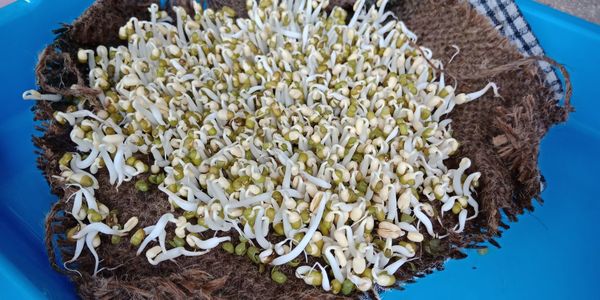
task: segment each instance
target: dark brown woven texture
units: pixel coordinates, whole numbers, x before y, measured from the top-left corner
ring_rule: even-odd
[[[462,51],[446,68],[446,73],[458,80],[458,90],[467,92],[480,89],[491,80],[498,84],[502,98],[495,98],[489,93],[476,101],[456,108],[452,113],[454,135],[461,143],[460,156],[472,158],[474,170],[482,171],[481,184],[477,197],[481,207],[480,217],[468,223],[464,234],[450,236],[438,245],[425,243],[419,251],[421,258],[410,263],[395,275],[405,283],[442,267],[446,257],[462,258],[461,247],[473,247],[499,236],[502,228],[509,228],[499,219],[503,211],[513,222],[524,210],[532,209],[532,199],[540,199],[540,176],[537,165],[539,142],[551,125],[565,121],[571,106],[559,107],[540,78],[534,59],[525,59],[481,16],[466,3],[452,0],[430,1],[398,1],[388,6],[420,37],[419,44],[432,49],[435,57],[447,62],[454,53],[453,43]],[[64,103],[39,102],[34,108],[36,119],[44,121],[40,129],[45,134],[33,141],[40,148],[38,162],[58,199],[46,220],[46,241],[51,262],[56,269],[66,273],[75,282],[81,298],[158,298],[173,299],[196,298],[260,299],[335,298],[294,278],[291,267],[283,267],[289,279],[285,285],[278,285],[269,280],[269,270],[262,273],[248,259],[230,255],[219,249],[199,257],[187,257],[153,266],[147,263],[144,256],[136,257],[134,248],[125,243],[113,245],[104,237],[98,251],[105,269],[95,278],[90,275],[94,260],[87,252],[72,266],[81,273],[66,272],[54,262],[60,257],[64,262],[72,256],[73,246],[61,234],[76,223],[61,212],[71,209],[66,200],[73,191],[66,189],[51,176],[58,173],[58,160],[63,153],[74,148],[68,137],[69,128],[52,122],[52,112],[64,108]],[[149,1],[99,0],[71,25],[60,30],[56,42],[42,53],[36,73],[42,91],[88,99],[91,106],[95,106],[94,90],[85,87],[85,66],[73,64],[77,48],[120,44],[117,35],[118,29],[132,16],[147,18]],[[155,189],[141,194],[127,183],[116,189],[97,190],[97,200],[118,211],[120,221],[139,215],[141,226],[153,225],[160,215],[169,209],[166,201],[158,201],[164,195]],[[244,1],[211,0],[208,4],[216,9],[226,3],[244,16]],[[100,173],[97,177],[103,187],[109,186],[106,174]],[[57,258],[52,241],[56,235],[59,252]],[[332,3],[342,3],[347,7],[352,1],[343,0]],[[173,0],[171,4],[188,3]]]

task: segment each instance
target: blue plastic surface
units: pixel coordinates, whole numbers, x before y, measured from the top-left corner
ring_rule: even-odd
[[[31,142],[32,135],[36,133],[30,110],[32,103],[20,100],[22,92],[35,86],[34,69],[38,54],[54,37],[51,30],[59,28],[61,22],[70,22],[84,11],[94,1],[62,0],[44,1],[38,0],[18,1],[0,9],[0,57],[1,62],[0,85],[4,105],[0,111],[0,201],[2,208],[0,215],[0,231],[3,236],[0,240],[0,299],[36,299],[46,297],[57,299],[75,299],[73,287],[66,278],[51,269],[43,243],[43,218],[57,197],[51,195],[47,184],[36,167],[34,148]]]
[[[600,273],[600,242],[595,235],[600,206],[593,188],[600,163],[597,156],[600,152],[600,119],[595,114],[598,78],[594,71],[600,67],[600,26],[592,24],[529,1],[522,0],[517,2],[549,56],[564,64],[570,72],[574,88],[573,102],[577,109],[567,124],[554,127],[543,141],[539,160],[542,172],[549,184],[544,194],[545,204],[536,206],[535,212],[526,214],[499,240],[503,249],[490,248],[489,254],[482,256],[471,250],[467,259],[447,262],[445,271],[437,272],[406,287],[405,291],[390,292],[383,295],[383,299],[437,299],[441,297],[459,299],[566,299],[587,299],[597,297],[596,288]],[[4,106],[0,113],[0,203],[3,209],[0,213],[0,299],[70,299],[75,298],[73,286],[63,277],[50,268],[43,244],[43,217],[55,200],[36,166],[31,137],[35,132],[30,109],[31,103],[21,100],[21,92],[35,86],[33,70],[39,51],[54,38],[49,29],[58,28],[60,22],[69,22],[81,13],[92,1],[60,0],[46,1],[38,0],[24,1],[20,0],[0,10],[0,56],[1,62],[0,83]]]

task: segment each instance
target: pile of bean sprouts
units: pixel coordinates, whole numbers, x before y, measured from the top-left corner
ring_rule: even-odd
[[[55,113],[55,122],[72,126],[69,136],[78,149],[60,158],[60,177],[66,186],[78,188],[69,201],[74,201],[70,213],[80,224],[66,233],[76,244],[75,256],[64,267],[78,259],[85,246],[96,259],[94,275],[101,271],[96,248],[100,246],[100,235],[109,235],[111,243],[121,243],[121,237],[130,234],[129,242],[154,265],[183,256],[199,256],[220,245],[229,252],[248,256],[257,264],[274,266],[270,276],[280,284],[287,278],[275,267],[286,263],[296,266],[295,276],[328,292],[349,294],[355,289],[366,291],[376,285],[391,286],[396,280],[394,275],[406,262],[418,258],[418,250],[425,241],[444,238],[451,232],[462,233],[466,222],[478,216],[478,203],[473,197],[481,173],[467,172],[472,162],[464,156],[456,170],[448,167],[445,161],[458,151],[459,143],[452,137],[451,120],[445,117],[455,106],[474,100],[496,85],[492,83],[473,94],[455,94],[455,87],[445,84],[442,64],[433,58],[430,50],[416,45],[416,36],[386,8],[386,0],[367,8],[364,0],[356,1],[351,16],[338,6],[326,14],[327,0],[248,0],[248,18],[237,18],[231,7],[216,11],[195,6],[193,16],[176,6],[176,21],[154,4],[149,7],[151,20],[130,19],[119,31],[120,38],[127,41],[127,46],[78,51],[78,60],[89,65],[89,86],[101,91],[98,98],[104,109],[88,110],[85,100]],[[125,182],[133,181],[140,194],[156,188],[164,193],[164,198],[147,201],[169,201],[172,207],[151,226],[134,230],[139,220],[135,216],[121,226],[117,215],[94,197],[100,187],[95,176],[100,169],[107,169],[110,184],[117,188]],[[61,96],[26,91],[25,98],[61,102]],[[174,230],[167,241],[168,223]]]

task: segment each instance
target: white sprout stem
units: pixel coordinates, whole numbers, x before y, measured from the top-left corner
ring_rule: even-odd
[[[470,217],[466,218],[466,220],[470,220],[476,218],[478,215],[479,210],[479,206],[477,202],[476,202],[474,198],[469,195],[467,201],[467,203],[472,206],[474,210],[474,214]]]
[[[340,270],[338,261],[334,257],[331,252],[335,248],[334,246],[330,246],[325,249],[324,253],[325,257],[329,264],[331,268],[335,278],[337,280],[340,282],[343,282],[345,278],[342,274],[341,270]]]
[[[86,201],[86,205],[90,208],[96,210],[98,210],[97,202],[92,192],[86,188],[81,188],[80,190],[82,193]]]
[[[467,216],[467,211],[468,210],[464,209],[460,211],[459,216],[459,224],[456,226],[454,228],[455,233],[459,233],[463,232],[464,229]]]
[[[150,232],[142,242],[139,247],[137,251],[136,255],[140,255],[148,244],[151,241],[158,237],[161,232],[163,232],[165,227],[166,227],[167,223],[175,219],[173,215],[174,214],[168,213],[161,216],[156,224]],[[163,249],[163,252],[166,252],[166,249]]]
[[[420,210],[420,205],[418,205],[414,207],[413,212],[419,221],[426,227],[427,231],[430,236],[435,237],[435,234],[433,230],[433,226],[431,222],[427,216]]]
[[[303,171],[302,174],[303,178],[304,177],[310,182],[314,184],[319,187],[326,189],[330,189],[331,188],[331,184],[322,179],[315,177]]]
[[[455,201],[460,197],[458,196],[454,196],[446,199],[446,203],[445,201],[441,209],[442,215],[443,217],[444,212],[451,210],[454,205]]]
[[[263,202],[268,200],[271,199],[272,192],[267,192],[262,194],[247,198],[241,201],[235,202],[230,202],[227,206],[227,207],[232,209],[234,208],[251,206],[257,203]]]
[[[396,190],[394,186],[395,185],[390,185],[386,188],[390,189],[389,194],[388,203],[388,207],[387,205],[388,212],[387,219],[390,220],[396,220],[398,211],[397,208]]]
[[[192,233],[200,233],[204,232],[208,230],[209,229],[203,226],[199,225],[197,225],[187,224],[185,228],[188,231]]]
[[[119,230],[115,230],[111,228],[107,225],[103,223],[97,222],[87,225],[81,230],[76,234],[72,237],[75,239],[79,239],[91,233],[99,233],[97,232],[103,233],[109,235],[120,235],[120,236],[124,235],[124,232]]]
[[[88,249],[94,258],[95,261],[94,268],[93,276],[95,277],[98,272],[99,264],[99,258],[97,253],[93,244],[94,239],[97,234],[97,232],[85,235],[85,243]]]
[[[406,248],[402,246],[398,245],[395,245],[391,247],[391,249],[392,251],[406,257],[414,257],[415,253],[414,253],[410,251]]]
[[[462,187],[462,191],[465,196],[471,196],[471,193],[470,188],[472,183],[475,179],[480,177],[481,173],[477,172],[470,174],[465,180]]]
[[[453,181],[453,187],[455,192],[459,195],[463,195],[462,184],[461,186],[462,177],[463,173],[469,168],[471,164],[470,160],[465,158],[460,161],[459,168],[454,172]]]
[[[481,90],[479,91],[467,94],[467,99],[470,101],[472,101],[479,98],[484,94],[491,88],[493,89],[494,95],[495,97],[499,97],[498,88],[496,84],[492,82],[490,82]]]
[[[318,209],[315,216],[311,221],[307,231],[304,236],[295,248],[287,254],[276,258],[270,263],[275,266],[280,265],[287,263],[291,261],[299,255],[305,248],[308,243],[312,238],[318,227],[324,212],[325,206],[329,199],[329,193],[325,193],[320,201]]]
[[[407,262],[407,259],[403,257],[402,257],[395,262],[386,266],[384,270],[389,274],[395,274],[402,265]]]
[[[194,242],[195,245],[199,248],[207,250],[213,249],[221,243],[226,241],[230,241],[232,239],[229,237],[214,237],[206,240],[202,240],[199,238],[192,235],[190,235],[190,237]]]
[[[171,260],[180,256],[199,256],[208,253],[208,249],[207,251],[189,251],[182,247],[179,247],[171,249],[164,251],[159,254],[153,259],[149,259],[149,262],[153,265],[157,265],[162,262],[167,260]]]
[[[209,195],[210,195],[217,198],[222,204],[222,205],[226,205],[230,202],[227,196],[221,188],[216,182],[212,181],[208,181],[207,183],[208,187],[208,191]]]
[[[255,220],[254,230],[256,234],[256,240],[259,245],[264,249],[268,249],[272,247],[272,244],[268,241],[265,239],[267,232],[263,229],[266,227],[268,231],[268,219],[266,219],[264,223],[263,220],[264,212],[264,208],[260,207],[257,209],[256,222]]]
[[[85,239],[83,238],[77,240],[75,249],[74,254],[74,256],[69,260],[64,263],[64,265],[66,265],[77,260],[81,254],[83,250],[83,248],[85,244]]]
[[[29,91],[25,91],[22,95],[23,100],[40,100],[44,101],[57,102],[61,100],[62,100],[62,95],[52,94],[42,94],[35,90],[27,90]]]
[[[74,217],[79,220],[83,219],[79,217],[79,211],[81,210],[82,206],[82,198],[83,198],[81,189],[80,191],[79,189],[78,191],[74,193],[75,197],[75,198],[71,212]]]
[[[198,203],[191,202],[186,200],[184,200],[164,186],[165,185],[160,185],[159,184],[158,189],[168,195],[168,198],[178,205],[178,206],[187,211],[192,211],[192,212],[196,211],[198,207]]]
[[[329,281],[329,277],[326,270],[325,269],[321,264],[317,263],[316,264],[319,268],[321,270],[322,282],[322,286],[325,291],[329,291],[331,290],[331,286]]]

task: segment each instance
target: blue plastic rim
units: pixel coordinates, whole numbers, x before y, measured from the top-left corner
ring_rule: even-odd
[[[536,206],[535,212],[523,215],[500,239],[501,249],[491,248],[487,255],[482,256],[471,250],[467,259],[447,262],[445,271],[435,273],[407,286],[406,290],[384,293],[383,299],[436,299],[440,297],[458,299],[567,299],[584,299],[597,298],[597,282],[600,277],[600,242],[595,236],[600,208],[595,189],[596,170],[600,169],[600,119],[595,116],[597,87],[596,71],[600,65],[600,26],[570,16],[528,0],[516,0],[519,6],[548,55],[566,66],[570,72],[574,90],[572,101],[577,110],[567,124],[554,127],[542,142],[539,163],[548,185],[543,195],[546,204]],[[0,199],[3,209],[0,213],[0,299],[72,299],[76,297],[74,289],[67,279],[50,269],[43,242],[43,218],[56,198],[49,193],[49,188],[37,168],[31,136],[36,134],[29,102],[21,101],[21,92],[35,87],[34,68],[38,53],[54,38],[50,30],[60,27],[59,23],[68,23],[80,14],[93,1],[57,0],[19,0],[0,10],[0,56],[2,60],[0,78],[4,106],[0,111]]]

